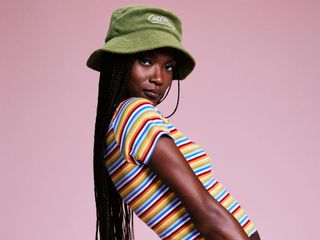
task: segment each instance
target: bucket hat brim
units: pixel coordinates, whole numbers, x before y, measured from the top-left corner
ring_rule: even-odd
[[[87,66],[97,71],[101,71],[102,67],[104,54],[108,53],[127,54],[132,54],[156,49],[161,48],[168,47],[176,50],[177,56],[176,55],[177,61],[176,70],[174,75],[174,79],[182,80],[186,78],[195,66],[195,61],[192,56],[182,45],[179,40],[172,35],[164,31],[148,29],[138,31],[129,33],[129,34],[118,36],[120,37],[115,37],[106,42],[102,48],[98,49],[92,53],[87,61]]]

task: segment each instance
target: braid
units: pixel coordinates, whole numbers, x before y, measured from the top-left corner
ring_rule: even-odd
[[[115,188],[111,179],[106,169],[104,161],[104,150],[106,146],[105,136],[108,130],[108,126],[116,108],[121,101],[125,100],[127,95],[126,90],[126,84],[130,71],[131,65],[128,56],[118,55],[108,55],[108,60],[104,61],[104,68],[101,72],[100,76],[96,119],[94,141],[94,185],[97,221],[96,222],[96,234],[95,239],[106,240],[126,240],[134,238],[133,234],[132,211],[123,201],[121,197]]]

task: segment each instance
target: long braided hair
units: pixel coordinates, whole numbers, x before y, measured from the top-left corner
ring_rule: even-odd
[[[95,240],[126,240],[134,238],[133,231],[132,211],[122,199],[113,184],[104,164],[104,151],[106,147],[105,135],[106,135],[110,121],[118,104],[127,98],[126,85],[131,69],[132,61],[129,55],[109,54],[104,59],[103,69],[100,74],[97,109],[94,140],[94,186],[96,206],[96,233]]]
[[[125,240],[134,239],[133,226],[133,212],[123,200],[115,188],[110,176],[107,171],[104,162],[104,151],[107,146],[105,139],[111,119],[117,106],[128,97],[127,88],[127,82],[130,74],[133,61],[138,55],[109,54],[104,56],[103,63],[103,68],[100,75],[99,84],[98,99],[94,140],[94,186],[96,206],[96,233],[95,240]],[[179,105],[180,87],[180,81],[178,81],[178,96],[176,105],[174,111],[167,118],[173,115],[176,111]],[[165,99],[170,89],[170,87],[165,95],[159,103]]]

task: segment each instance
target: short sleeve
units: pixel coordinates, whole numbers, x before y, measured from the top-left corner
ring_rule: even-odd
[[[161,136],[165,135],[170,137],[169,131],[160,112],[151,102],[146,99],[140,98],[130,98],[120,104],[113,117],[111,123],[116,141],[121,153],[123,154],[126,160],[133,163],[139,161],[145,164],[149,162],[152,153],[157,143]]]

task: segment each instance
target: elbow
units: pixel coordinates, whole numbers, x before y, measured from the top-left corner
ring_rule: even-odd
[[[223,214],[215,212],[213,213],[208,213],[207,211],[206,217],[197,221],[193,221],[196,227],[204,238],[207,239],[224,239],[225,234],[224,233],[224,227],[225,229],[227,225],[228,226],[227,220],[224,218]]]
[[[249,239],[245,233],[236,219],[228,212],[224,208],[219,206],[218,209],[214,207],[207,211],[204,217],[195,220],[194,223],[196,227],[205,239],[211,240],[212,239],[218,240],[223,239]]]

